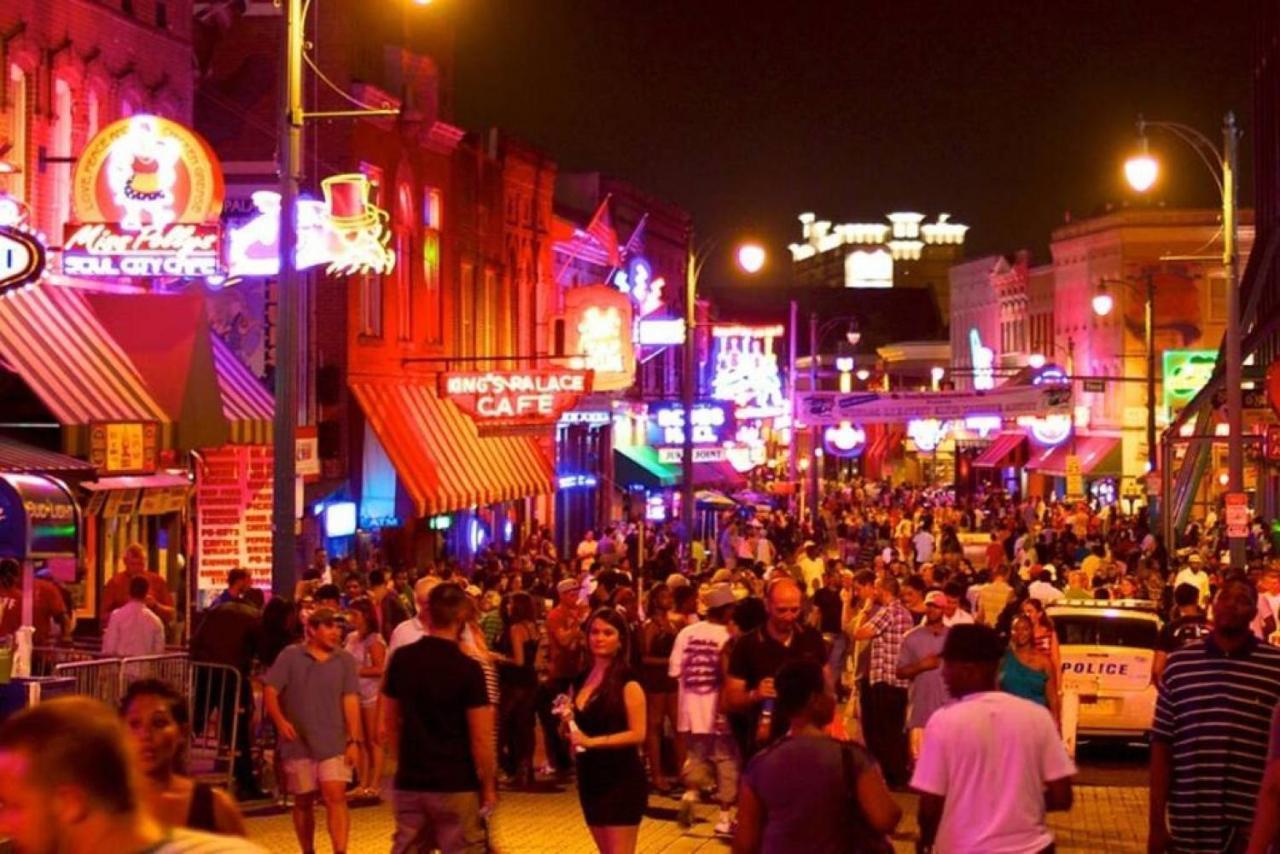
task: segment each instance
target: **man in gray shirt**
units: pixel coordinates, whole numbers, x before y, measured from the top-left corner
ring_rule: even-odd
[[[350,824],[345,790],[362,744],[356,659],[340,647],[341,633],[334,610],[322,607],[312,612],[308,618],[306,641],[283,650],[265,677],[264,703],[268,714],[276,726],[288,790],[295,796],[293,822],[302,852],[314,851],[314,811],[317,789],[325,804],[332,847],[335,854],[346,853]]]
[[[925,622],[909,631],[903,639],[897,664],[898,678],[910,679],[907,724],[909,730],[912,761],[919,757],[922,746],[924,729],[931,715],[950,700],[940,669],[941,654],[948,630],[943,620],[946,595],[942,591],[934,590],[925,595]]]

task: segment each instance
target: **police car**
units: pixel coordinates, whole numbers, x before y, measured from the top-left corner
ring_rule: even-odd
[[[1154,664],[1162,622],[1156,603],[1143,600],[1062,600],[1046,608],[1058,636],[1062,669],[1060,683],[1063,693],[1074,691],[1079,699],[1076,733],[1083,737],[1145,737],[1153,722],[1157,693]]]

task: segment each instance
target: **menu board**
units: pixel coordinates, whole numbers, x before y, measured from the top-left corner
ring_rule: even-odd
[[[239,567],[249,570],[253,585],[269,589],[271,582],[272,449],[268,446],[229,446],[202,453],[204,465],[197,470],[197,584],[200,591],[224,589],[229,570]]]

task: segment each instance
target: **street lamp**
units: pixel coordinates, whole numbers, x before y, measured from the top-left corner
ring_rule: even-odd
[[[1092,307],[1093,311],[1097,316],[1102,317],[1109,315],[1114,306],[1114,302],[1113,298],[1107,290],[1105,282],[1101,282],[1092,298]]]
[[[861,340],[862,335],[857,319],[851,316],[839,316],[828,319],[820,324],[817,312],[811,312],[809,324],[809,392],[817,392],[820,360],[820,340],[842,323],[846,324],[845,339],[851,347],[856,347]],[[809,505],[810,516],[815,529],[819,518],[820,501],[819,486],[822,474],[823,451],[820,442],[820,428],[815,425],[810,428],[810,444],[814,462],[808,467]],[[797,437],[793,426],[791,453],[794,460],[798,449]],[[793,397],[793,425],[795,402]]]
[[[1148,128],[1165,131],[1191,147],[1208,169],[1221,194],[1223,242],[1222,260],[1227,277],[1227,324],[1224,343],[1226,401],[1228,413],[1228,490],[1233,493],[1243,493],[1243,424],[1242,363],[1237,261],[1237,173],[1239,132],[1232,112],[1228,112],[1223,119],[1221,149],[1195,128],[1178,122],[1148,121],[1140,116],[1137,123],[1140,151],[1125,164],[1126,177],[1135,191],[1143,192],[1152,186],[1158,173],[1158,165],[1149,152],[1146,132]],[[1245,536],[1229,537],[1230,564],[1233,569],[1243,569],[1245,562]],[[1162,472],[1163,492],[1168,495],[1168,470]],[[1166,521],[1171,520],[1166,510]]]
[[[310,0],[283,0],[284,25],[281,29],[285,76],[279,91],[278,163],[280,203],[278,248],[279,252],[274,379],[272,549],[272,584],[275,594],[292,595],[296,578],[296,447],[298,390],[297,357],[300,276],[296,267],[297,224],[296,211],[302,161],[303,122],[309,118],[344,118],[400,115],[399,108],[370,108],[322,112],[306,111],[303,99],[303,65],[306,60],[305,17]]]
[[[705,241],[700,248],[695,248],[691,231],[688,240],[686,270],[684,362],[683,366],[682,403],[684,414],[684,427],[682,441],[682,486],[681,519],[684,530],[684,541],[688,557],[692,558],[692,544],[694,540],[695,502],[693,455],[693,415],[697,391],[696,320],[696,299],[698,282],[705,264],[717,246],[714,240]],[[766,260],[766,251],[758,244],[741,244],[734,254],[739,270],[752,276],[762,269]]]
[[[1145,275],[1144,324],[1145,381],[1147,402],[1146,421],[1147,463],[1147,473],[1155,471],[1157,463],[1156,450],[1156,409],[1155,378],[1154,305],[1155,294],[1154,283],[1154,271],[1148,270]],[[1094,312],[1099,316],[1107,316],[1111,311],[1115,302],[1107,290],[1108,280],[1104,279],[1099,282],[1098,288],[1092,300]],[[1109,281],[1123,286],[1129,283],[1126,279]]]
[[[766,251],[762,246],[756,243],[745,243],[740,245],[736,253],[737,266],[745,273],[754,275],[762,269],[767,259]]]

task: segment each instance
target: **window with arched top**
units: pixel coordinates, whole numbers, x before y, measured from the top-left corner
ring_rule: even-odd
[[[426,342],[439,345],[443,339],[443,296],[441,284],[442,252],[440,233],[442,214],[442,196],[439,188],[425,187],[423,191],[423,212],[421,256],[422,288],[426,309],[424,316]]]
[[[8,78],[7,97],[0,115],[0,148],[7,146],[7,150],[0,157],[0,161],[12,168],[0,172],[0,187],[21,202],[27,199],[26,185],[30,172],[27,154],[28,144],[28,114],[29,110],[27,76],[20,66],[13,64],[7,70]]]
[[[73,101],[72,89],[69,81],[59,77],[54,83],[53,114],[51,133],[50,155],[57,158],[72,158]],[[50,218],[47,228],[49,234],[59,234],[70,217],[71,185],[71,167],[70,163],[57,162],[50,164],[50,180],[47,185],[50,189],[50,203],[47,207]]]
[[[392,225],[393,247],[396,254],[396,264],[394,271],[397,306],[397,336],[399,341],[411,341],[413,336],[413,272],[416,265],[412,262],[413,254],[413,232],[416,216],[416,208],[411,187],[405,182],[398,185]]]

